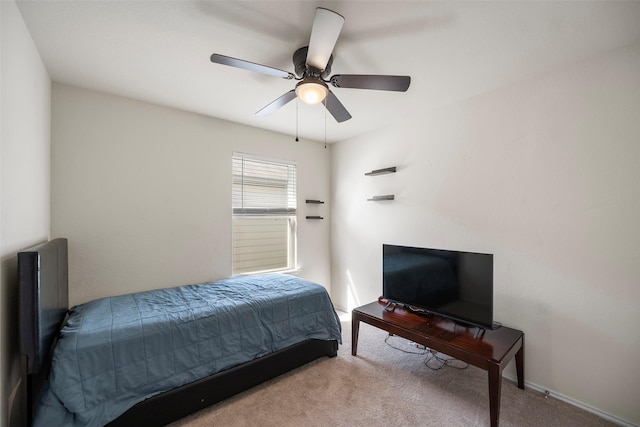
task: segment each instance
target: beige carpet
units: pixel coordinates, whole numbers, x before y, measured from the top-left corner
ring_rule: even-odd
[[[323,358],[174,423],[173,427],[233,426],[393,426],[490,426],[487,376],[486,372],[471,366],[463,370],[447,367],[435,371],[424,365],[425,355],[405,353],[386,344],[387,333],[366,324],[361,324],[357,357],[351,356],[351,322],[343,322],[343,343],[336,358]],[[541,393],[531,390],[522,391],[511,381],[503,380],[500,421],[501,426],[587,427],[615,425],[592,414],[551,397],[545,399]],[[420,351],[401,338],[391,336],[389,343],[405,351]],[[437,360],[430,360],[430,366],[438,367]]]

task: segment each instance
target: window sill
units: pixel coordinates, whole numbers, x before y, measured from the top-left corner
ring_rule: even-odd
[[[296,275],[300,274],[302,270],[299,267],[294,269],[271,270],[250,272],[244,273],[233,274],[232,277],[248,276],[255,275],[278,274],[285,274]]]

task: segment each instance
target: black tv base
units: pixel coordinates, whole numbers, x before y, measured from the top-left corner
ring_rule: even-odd
[[[359,325],[361,321],[407,339],[431,349],[443,353],[487,371],[488,377],[491,427],[498,427],[499,420],[502,374],[504,367],[515,357],[518,387],[524,390],[524,332],[503,326],[493,330],[486,330],[478,336],[478,330],[473,334],[467,326],[460,327],[455,321],[435,314],[419,315],[397,306],[392,310],[387,310],[381,302],[374,302],[357,308],[352,311],[352,355],[356,357],[359,329]]]

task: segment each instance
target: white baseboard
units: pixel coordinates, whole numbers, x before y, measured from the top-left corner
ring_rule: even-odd
[[[543,394],[547,394],[552,397],[570,404],[600,417],[609,421],[625,427],[640,427],[638,424],[635,424],[611,414],[562,394],[545,388],[533,383],[525,381],[525,387],[535,390]],[[503,377],[517,384],[517,377],[510,375],[504,375]]]
[[[351,311],[345,308],[334,304],[334,307],[336,311],[341,311],[346,313],[350,313]]]

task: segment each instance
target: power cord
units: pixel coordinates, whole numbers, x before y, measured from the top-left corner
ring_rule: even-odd
[[[424,365],[430,369],[435,370],[439,370],[446,366],[456,369],[461,370],[467,369],[469,366],[469,364],[430,349],[428,354],[424,361]]]
[[[400,351],[404,353],[411,354],[424,355],[430,350],[426,348],[427,347],[420,349],[416,344],[416,350],[421,350],[419,351],[407,350],[390,343],[389,340],[390,338],[394,337],[404,340],[402,341],[406,341],[406,340],[400,337],[398,337],[392,334],[388,334],[386,338],[385,339],[385,343],[392,348],[396,350]]]
[[[397,336],[392,334],[388,334],[384,341],[388,346],[398,351],[409,354],[424,355],[426,354],[423,364],[431,370],[439,370],[446,366],[456,369],[462,370],[468,368],[469,364],[448,356],[426,347],[424,347],[418,344],[414,344],[418,351],[408,350],[390,342],[390,338]],[[408,342],[403,338],[397,337],[405,342]]]

